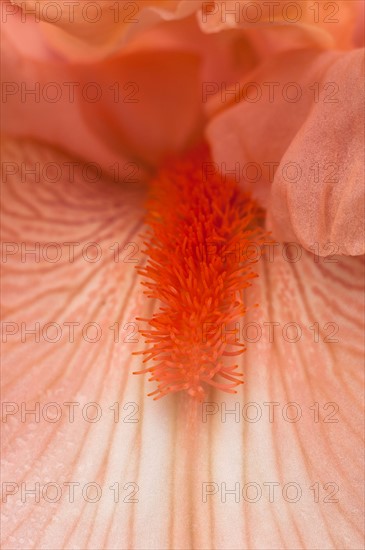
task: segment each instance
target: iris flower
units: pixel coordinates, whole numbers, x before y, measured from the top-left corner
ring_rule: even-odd
[[[3,424],[3,548],[21,549],[359,549],[363,547],[363,442],[362,438],[363,370],[363,216],[364,78],[362,2],[206,2],[184,1],[92,2],[82,2],[2,1],[3,20],[3,291],[2,374]],[[199,324],[184,328],[178,353],[174,322],[156,341],[153,322],[170,295],[169,319],[179,323],[184,310],[180,305],[194,300],[195,313],[210,307],[202,296],[220,296],[220,278],[203,287],[196,276],[188,287],[169,288],[174,273],[188,273],[177,237],[185,226],[187,248],[195,241],[204,209],[213,207],[232,221],[227,239],[241,247],[243,234],[258,260],[226,265],[238,270],[231,298],[223,297],[220,322],[211,328],[206,341],[196,339]],[[209,343],[237,337],[246,349],[234,359],[244,384],[212,385],[209,374],[189,382],[210,353]],[[170,354],[156,376],[147,349],[160,353],[166,343]],[[210,263],[218,256],[223,223],[212,225]],[[182,361],[186,385],[175,387],[173,358]],[[204,165],[207,172],[203,191],[197,173]],[[162,384],[162,399],[146,397]],[[238,319],[233,315],[237,295],[241,296]],[[152,377],[131,374],[149,368]]]

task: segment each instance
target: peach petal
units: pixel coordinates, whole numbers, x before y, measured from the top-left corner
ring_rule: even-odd
[[[71,181],[63,166],[74,159],[37,142],[9,140],[4,143],[4,160],[20,171],[7,177],[3,184],[3,237],[8,251],[18,246],[18,253],[7,255],[3,282],[4,300],[2,308],[6,327],[40,328],[40,336],[31,335],[8,337],[4,352],[2,385],[4,402],[41,407],[39,420],[29,414],[24,421],[10,414],[3,425],[4,477],[5,482],[25,482],[29,488],[37,482],[56,484],[62,489],[62,498],[52,505],[47,498],[38,506],[32,499],[18,500],[14,515],[14,501],[3,505],[6,545],[27,548],[93,547],[96,534],[98,548],[107,547],[108,529],[102,518],[123,517],[120,547],[130,547],[131,530],[128,526],[134,513],[132,504],[119,507],[109,498],[114,492],[108,488],[114,483],[120,483],[121,501],[131,492],[123,489],[125,483],[137,481],[137,471],[127,456],[123,460],[120,455],[121,449],[135,449],[140,439],[140,424],[132,422],[142,414],[135,415],[143,388],[143,381],[129,374],[138,367],[130,354],[136,347],[134,318],[140,310],[140,295],[135,267],[141,259],[141,244],[138,239],[143,217],[143,194],[103,179],[90,183],[78,169]],[[89,482],[98,483],[107,497],[106,508],[88,503],[79,493],[72,502],[67,483],[75,481],[83,486]],[[44,167],[50,162],[62,171],[62,178],[55,182],[44,176]],[[99,411],[90,402],[96,402],[102,411],[101,421],[94,424],[81,414],[84,406],[93,415]],[[114,421],[113,403],[121,403],[119,420]],[[39,255],[30,253],[21,259],[22,250],[38,247]],[[69,415],[68,402],[75,403],[75,421]],[[62,416],[55,422],[49,419],[60,411]],[[95,516],[95,535],[89,520]],[[132,424],[121,421],[130,414]],[[24,166],[36,174],[25,174]],[[48,494],[52,499],[54,484]],[[46,414],[47,403],[53,403]]]
[[[362,0],[358,0],[357,19],[354,34],[354,41],[355,47],[361,48],[365,46],[365,5]]]
[[[314,100],[315,84],[321,77],[326,68],[340,54],[332,52],[319,55],[315,49],[281,53],[259,64],[257,68],[236,83],[236,95],[225,94],[224,90],[211,97],[206,108],[211,119],[206,130],[206,136],[211,146],[214,159],[223,174],[235,169],[238,162],[237,174],[233,172],[238,181],[245,185],[264,206],[268,207],[269,190],[275,171],[288,147],[308,115]],[[291,99],[298,95],[297,102]],[[253,163],[251,173],[248,167]]]
[[[335,3],[323,3],[311,4],[305,0],[289,3],[284,0],[276,2],[253,2],[249,0],[228,0],[224,2],[209,2],[204,3],[198,17],[202,30],[209,33],[215,33],[227,28],[240,28],[248,30],[256,42],[259,49],[267,54],[276,53],[284,49],[317,46],[324,48],[334,48],[349,49],[354,47],[354,40],[353,31],[359,12],[358,0],[341,0]]]
[[[40,39],[36,23],[22,26],[35,39],[28,51],[19,50],[11,24],[4,27],[3,40],[3,60],[4,90],[7,107],[2,122],[3,131],[14,136],[32,136],[68,150],[70,154],[94,162],[96,158],[107,176],[113,176],[113,166],[119,165],[121,173],[128,162],[138,162],[141,181],[146,178],[147,162],[154,166],[162,154],[183,147],[201,133],[206,103],[202,96],[203,85],[234,81],[257,63],[254,52],[241,32],[235,30],[216,35],[203,35],[193,19],[157,25],[125,48],[123,55],[115,55],[101,61],[70,63],[56,55]],[[147,61],[155,70],[144,71]],[[130,96],[139,103],[127,103]],[[100,97],[93,101],[93,94],[98,94],[99,89]]]
[[[3,546],[41,550],[109,548],[152,549],[222,548],[226,550],[248,548],[361,548],[363,537],[362,401],[364,336],[363,323],[363,264],[360,258],[345,257],[319,260],[297,247],[295,262],[283,247],[260,261],[260,278],[247,294],[248,303],[260,303],[239,326],[240,338],[245,338],[248,350],[242,358],[245,381],[241,394],[229,397],[211,393],[214,413],[203,416],[199,409],[194,425],[187,423],[187,413],[192,416],[191,402],[180,403],[172,396],[156,403],[145,398],[145,378],[129,376],[139,362],[130,354],[139,344],[127,340],[124,326],[145,309],[132,264],[114,261],[109,242],[137,242],[140,222],[139,194],[103,181],[91,186],[79,177],[72,185],[65,180],[55,186],[46,181],[21,180],[18,173],[4,181],[3,240],[29,244],[52,242],[80,241],[73,264],[64,256],[60,262],[32,261],[31,253],[23,263],[18,253],[10,255],[5,263],[3,320],[35,329],[35,324],[79,322],[73,344],[63,337],[52,344],[41,334],[38,344],[30,333],[21,342],[20,333],[8,336],[3,365],[3,401],[32,406],[39,401],[40,421],[29,415],[22,421],[20,413],[8,414],[3,425],[3,481],[18,484],[19,490],[3,504]],[[3,151],[6,162],[44,163],[71,160],[59,152],[33,142],[9,142]],[[101,262],[87,262],[79,252],[89,242],[99,242],[103,252]],[[93,321],[102,328],[102,337],[92,345],[78,329]],[[21,482],[28,489],[54,483],[36,504],[33,495],[21,496]],[[88,422],[86,415],[95,413],[95,405],[83,410],[87,403],[97,403],[103,412],[99,422]],[[88,501],[96,495],[92,487],[82,496],[88,482],[100,487],[102,495],[95,503]],[[63,414],[59,421],[50,422],[56,408],[44,408],[50,403],[58,403]],[[110,325],[120,322],[120,340],[116,343]],[[66,403],[75,403],[75,421],[70,423]],[[298,323],[301,337],[293,343],[296,333],[287,324]],[[75,499],[71,503],[69,482],[75,483]],[[54,501],[56,485],[61,488],[62,497]],[[252,328],[263,332],[256,343]],[[273,421],[269,420],[270,406],[274,411]],[[116,483],[121,491],[116,502]],[[114,421],[118,402],[120,416]]]
[[[138,34],[163,21],[169,21],[182,19],[192,14],[199,8],[200,4],[197,0],[174,0],[167,2],[160,0],[146,0],[131,2],[127,0],[98,0],[92,3],[60,0],[50,3],[45,0],[17,0],[12,3],[22,8],[21,18],[28,24],[37,24],[39,33],[46,41],[48,46],[60,55],[73,59],[99,59],[114,51],[118,50]],[[10,7],[7,9],[8,19],[19,20],[21,15]]]
[[[324,87],[305,122],[291,143],[282,159],[275,176],[271,193],[270,217],[274,234],[278,239],[293,240],[299,242],[306,248],[310,250],[317,246],[321,255],[340,254],[357,255],[365,253],[364,218],[365,207],[364,198],[364,108],[363,104],[364,90],[364,50],[356,50],[341,57],[330,65],[322,77],[322,82],[331,83]],[[294,162],[293,174],[287,166]]]
[[[274,237],[280,240],[300,242],[308,250],[318,250],[322,256],[336,253],[356,255],[364,253],[363,216],[363,178],[364,112],[361,104],[363,76],[363,50],[356,50],[348,53],[330,52],[319,54],[314,49],[281,54],[262,64],[240,84],[240,102],[222,110],[219,94],[209,104],[212,119],[206,131],[218,169],[224,174],[233,171],[237,178],[268,210],[268,227],[274,231]]]
[[[73,73],[69,64],[52,55],[38,43],[40,57],[25,57],[14,46],[14,38],[11,27],[5,26],[2,36],[2,53],[3,101],[5,105],[1,122],[1,132],[17,137],[32,137],[69,151],[79,164],[96,161],[105,178],[111,177],[115,179],[115,166],[119,167],[122,181],[128,172],[127,163],[134,161],[123,152],[116,153],[107,146],[103,137],[91,132],[87,121],[82,116],[77,90],[80,86],[80,80],[77,74]],[[140,163],[138,167],[140,182],[145,178],[145,167]],[[112,97],[113,92],[103,88],[102,94]],[[88,82],[96,82],[91,73]],[[79,93],[82,99],[85,90],[81,89]],[[25,29],[33,29],[27,25]]]
[[[81,111],[88,126],[97,135],[102,136],[105,142],[118,153],[128,155],[156,167],[161,158],[170,152],[178,151],[187,146],[193,137],[200,134],[203,122],[203,116],[200,99],[200,60],[197,55],[178,51],[148,51],[132,53],[121,57],[114,57],[99,64],[94,64],[91,70],[86,66],[73,66],[74,74],[78,76],[82,85],[88,81],[92,72],[102,90],[110,90],[114,83],[118,86],[117,99],[113,101],[105,94],[97,104],[80,100]],[[146,65],[150,69],[146,73]]]

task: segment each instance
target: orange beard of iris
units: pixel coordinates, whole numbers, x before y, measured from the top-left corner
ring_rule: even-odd
[[[229,364],[227,357],[239,355],[245,351],[245,345],[236,341],[236,335],[225,335],[247,311],[243,298],[243,290],[251,285],[251,280],[257,276],[252,270],[253,261],[247,259],[246,248],[253,243],[263,245],[265,234],[258,224],[262,219],[262,213],[248,195],[242,192],[234,180],[225,179],[214,169],[207,146],[202,146],[182,158],[171,160],[161,169],[151,184],[147,218],[148,230],[145,243],[148,260],[145,267],[138,270],[148,281],[141,283],[147,288],[146,295],[159,301],[161,306],[151,319],[137,319],[148,323],[149,329],[140,331],[149,346],[142,352],[150,366],[137,373],[151,373],[150,381],[157,382],[157,389],[149,394],[158,399],[172,392],[186,392],[199,400],[203,400],[210,385],[230,393],[236,393],[235,388],[242,383],[237,364]]]

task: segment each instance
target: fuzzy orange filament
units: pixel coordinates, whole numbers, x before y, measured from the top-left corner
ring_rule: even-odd
[[[205,399],[207,387],[213,386],[229,393],[236,393],[235,388],[242,383],[237,364],[227,364],[227,357],[239,355],[245,351],[245,346],[224,332],[247,312],[243,299],[243,292],[257,275],[252,270],[253,262],[246,258],[245,251],[250,243],[264,243],[265,233],[257,223],[262,214],[249,196],[241,191],[235,181],[224,178],[213,169],[208,147],[202,146],[183,158],[171,160],[159,172],[151,184],[146,221],[149,227],[145,243],[148,260],[145,267],[138,270],[145,278],[146,296],[159,300],[160,308],[151,319],[137,319],[148,323],[149,327],[141,332],[148,346],[142,353],[150,366],[138,373],[151,373],[150,381],[157,382],[157,389],[149,394],[158,399],[171,392],[185,391],[200,400]]]

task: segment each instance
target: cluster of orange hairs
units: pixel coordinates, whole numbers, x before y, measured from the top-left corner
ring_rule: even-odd
[[[141,331],[148,348],[141,352],[145,357],[143,362],[151,365],[137,373],[151,373],[150,381],[157,382],[157,389],[149,394],[158,399],[172,392],[184,391],[201,401],[206,397],[207,387],[213,386],[229,393],[236,393],[234,388],[242,383],[237,364],[227,365],[227,357],[239,355],[245,351],[245,345],[231,338],[227,339],[224,334],[248,311],[243,300],[243,290],[251,285],[251,280],[257,276],[252,270],[253,263],[246,253],[250,244],[261,246],[267,235],[261,227],[263,213],[233,179],[226,179],[213,169],[208,147],[201,146],[182,158],[169,160],[151,182],[146,221],[149,228],[145,237],[147,260],[145,267],[138,270],[146,280],[142,283],[147,289],[144,294],[159,301],[160,308],[150,319],[137,319],[148,323],[149,328]]]

